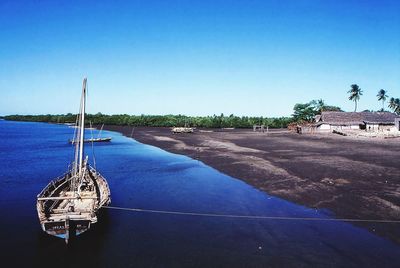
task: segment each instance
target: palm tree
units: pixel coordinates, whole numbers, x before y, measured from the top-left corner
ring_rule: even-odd
[[[398,98],[397,97],[394,101],[395,107],[394,111],[396,114],[400,114],[400,99]]]
[[[317,108],[319,112],[320,112],[324,111],[325,105],[326,107],[324,100],[320,99],[318,100],[317,101]]]
[[[395,113],[400,114],[400,99],[398,98],[396,98],[396,99],[392,97],[393,98],[390,98],[388,107],[394,111]]]
[[[395,98],[391,97],[389,101],[388,107],[393,110],[394,110],[396,106],[395,103]]]
[[[381,88],[378,92],[377,97],[378,97],[378,101],[382,101],[382,111],[384,111],[384,103],[388,97],[386,90],[382,89]]]
[[[349,100],[351,100],[355,102],[355,113],[357,109],[357,102],[359,101],[361,94],[362,96],[362,91],[360,87],[356,84],[352,84],[351,87],[351,89],[347,92],[350,93]]]

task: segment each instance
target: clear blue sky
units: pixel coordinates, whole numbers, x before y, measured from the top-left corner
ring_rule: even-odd
[[[351,84],[356,83],[365,91],[359,104],[360,110],[381,108],[375,97],[380,88],[386,89],[391,96],[400,97],[400,1],[303,0],[247,1],[34,1],[0,1],[0,115],[77,112],[83,76],[88,76],[89,92],[89,112],[141,114],[177,114],[200,115],[225,114],[275,116],[291,115],[294,103],[322,98],[329,104],[352,110],[354,105],[346,97]]]

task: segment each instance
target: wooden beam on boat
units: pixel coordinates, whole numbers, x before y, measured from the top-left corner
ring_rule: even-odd
[[[41,197],[37,198],[38,201],[55,200],[63,200],[80,199],[99,199],[96,197],[79,197],[81,198],[77,197]]]

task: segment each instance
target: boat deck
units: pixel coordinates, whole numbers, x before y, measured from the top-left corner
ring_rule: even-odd
[[[82,191],[79,198],[74,198],[74,192],[72,191],[62,192],[61,198],[66,198],[61,200],[52,210],[52,212],[48,220],[51,221],[59,221],[64,220],[68,217],[70,219],[81,219],[90,220],[93,218],[94,222],[96,217],[92,214],[95,211],[97,199],[96,192],[94,191]]]

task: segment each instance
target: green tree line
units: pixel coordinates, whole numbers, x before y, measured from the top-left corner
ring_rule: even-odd
[[[107,115],[100,113],[87,115],[88,121],[95,125],[103,124],[114,125],[144,126],[157,127],[173,127],[186,126],[212,128],[251,128],[255,125],[265,125],[271,128],[285,128],[290,124],[294,122],[312,122],[315,116],[324,111],[342,111],[341,107],[328,105],[321,99],[319,100],[313,100],[307,103],[296,103],[293,109],[294,111],[292,117],[273,117],[275,118],[262,117],[236,116],[232,114],[228,116],[223,115],[203,116],[167,115],[131,115],[125,114],[111,115]],[[61,123],[75,123],[77,115],[69,113],[70,114],[52,115],[10,115],[2,117],[6,120],[23,121]],[[357,105],[363,93],[362,89],[356,84],[352,84],[351,89],[347,92],[350,93],[349,100],[354,101],[355,105],[354,111],[357,111]],[[400,114],[400,102],[399,98],[391,97],[388,103],[388,107],[395,113]],[[382,109],[379,111],[384,111],[385,103],[388,97],[386,90],[380,89],[377,95],[378,101],[382,102]]]
[[[225,116],[225,114],[209,116],[196,116],[174,115],[131,115],[125,114],[111,115],[107,115],[100,113],[95,114],[86,114],[86,122],[90,122],[94,125],[104,124],[109,125],[119,125],[140,126],[159,127],[190,126],[194,127],[215,128],[252,128],[254,124],[259,125],[263,124],[272,128],[285,128],[293,121],[293,117],[278,117],[274,118],[262,117],[237,116],[233,115]],[[62,123],[75,123],[77,115],[69,113],[70,114],[52,115],[12,115],[4,116],[5,120],[39,122]]]

